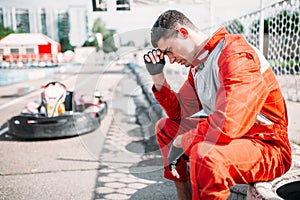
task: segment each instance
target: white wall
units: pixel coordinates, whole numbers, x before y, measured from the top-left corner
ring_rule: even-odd
[[[82,46],[83,44],[86,40],[88,36],[87,35],[86,25],[87,27],[86,20],[86,8],[84,7],[79,6],[69,7],[70,25],[70,33],[69,35],[71,44],[77,46]]]

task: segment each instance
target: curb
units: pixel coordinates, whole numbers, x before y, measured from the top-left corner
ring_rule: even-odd
[[[0,86],[4,86],[22,82],[34,80],[39,79],[41,79],[52,74],[56,73],[59,69],[57,68],[36,68],[34,69],[15,69],[5,70],[1,70],[0,77]]]
[[[144,139],[145,149],[146,147],[146,153],[148,152],[159,151],[158,143],[157,142],[154,128],[157,121],[164,115],[163,110],[156,101],[154,97],[151,89],[152,85],[152,81],[145,69],[138,65],[133,63],[128,63],[126,66],[128,67],[133,75],[137,85],[141,88],[142,92],[140,96],[135,97],[136,109],[136,113],[140,113],[137,116],[137,122],[141,127]]]

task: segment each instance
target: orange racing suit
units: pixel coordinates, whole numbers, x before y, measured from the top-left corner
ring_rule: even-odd
[[[287,132],[288,119],[285,101],[276,78],[269,65],[261,53],[247,42],[242,35],[228,33],[225,28],[221,28],[211,37],[192,63],[188,78],[177,93],[172,90],[166,80],[162,89],[158,92],[154,87],[152,88],[155,98],[165,111],[168,117],[157,122],[156,127],[157,140],[163,157],[165,178],[180,182],[188,180],[187,164],[182,159],[176,168],[180,175],[179,179],[173,177],[168,168],[167,157],[172,140],[179,134],[183,135],[181,142],[185,153],[190,158],[190,177],[193,193],[193,199],[227,199],[230,193],[229,187],[239,183],[249,184],[254,182],[271,180],[284,174],[291,167],[291,150]],[[208,118],[190,118],[191,115],[202,109],[208,114]]]

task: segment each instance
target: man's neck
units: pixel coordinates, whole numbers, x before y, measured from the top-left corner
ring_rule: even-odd
[[[195,34],[192,34],[193,39],[195,43],[196,44],[194,49],[195,51],[193,53],[193,59],[195,59],[203,49],[207,43],[209,39],[209,37],[200,31],[196,31],[196,32],[193,33]]]

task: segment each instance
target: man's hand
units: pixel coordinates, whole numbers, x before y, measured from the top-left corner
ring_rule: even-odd
[[[180,178],[178,173],[176,169],[176,167],[178,164],[182,156],[184,159],[188,159],[188,158],[184,153],[182,148],[178,148],[173,145],[171,145],[168,156],[168,165],[170,172],[171,170],[172,175],[178,178]]]
[[[171,170],[172,175],[178,178],[180,178],[178,173],[176,169],[176,167],[178,164],[182,156],[185,160],[186,160],[190,159],[188,157],[184,152],[182,148],[181,139],[182,139],[182,135],[178,135],[174,140],[170,148],[168,156],[168,165],[170,172]]]
[[[165,65],[165,61],[163,53],[158,49],[153,49],[155,50],[150,51],[146,54],[144,56],[144,61],[147,69],[150,75],[154,75],[159,74],[163,72],[163,69]]]
[[[169,170],[171,171],[176,168],[177,164],[178,164],[181,157],[184,153],[182,148],[178,148],[173,145],[171,145],[168,156],[168,160]]]

